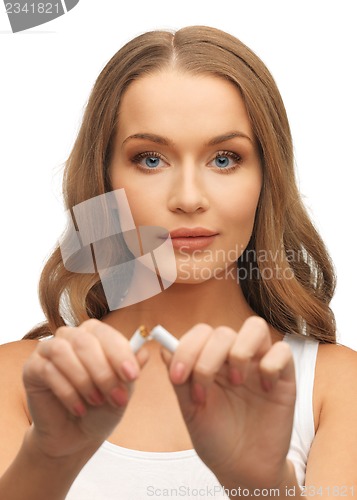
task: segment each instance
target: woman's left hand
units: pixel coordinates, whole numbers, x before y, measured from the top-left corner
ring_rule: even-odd
[[[254,316],[246,320],[239,332],[225,326],[213,328],[206,324],[198,324],[183,335],[175,353],[171,356],[166,350],[161,353],[169,369],[170,379],[174,386],[185,422],[197,454],[212,471],[224,486],[229,484],[250,489],[276,487],[282,484],[287,471],[287,456],[292,432],[296,394],[295,374],[292,354],[289,345],[285,342],[279,341],[273,344],[268,325],[262,318]]]

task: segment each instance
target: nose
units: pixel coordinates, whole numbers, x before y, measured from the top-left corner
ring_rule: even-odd
[[[191,163],[188,165],[180,166],[177,171],[177,175],[173,176],[171,189],[169,195],[168,206],[171,211],[178,212],[192,213],[206,211],[209,207],[209,202],[204,184],[204,180],[202,175],[197,167]]]

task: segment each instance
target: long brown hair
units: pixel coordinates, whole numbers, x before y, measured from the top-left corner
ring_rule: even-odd
[[[273,78],[263,63],[248,47],[231,35],[211,27],[195,26],[181,29],[175,33],[164,31],[154,31],[143,34],[130,41],[111,58],[97,78],[88,101],[79,133],[65,166],[63,188],[65,207],[69,209],[86,200],[112,190],[108,172],[121,98],[131,82],[143,76],[171,66],[190,73],[219,76],[234,83],[239,90],[245,103],[259,147],[263,165],[263,184],[258,206],[252,238],[237,263],[243,292],[253,310],[279,331],[307,335],[326,343],[336,343],[336,329],[334,315],[329,306],[335,287],[335,277],[332,263],[324,243],[312,223],[301,200],[295,178],[292,141],[284,104]],[[64,266],[59,247],[57,245],[43,269],[39,284],[39,296],[47,321],[33,328],[24,338],[39,338],[54,333],[58,327],[70,323],[76,325],[89,318],[103,318],[109,310],[98,274],[82,274],[69,272]]]

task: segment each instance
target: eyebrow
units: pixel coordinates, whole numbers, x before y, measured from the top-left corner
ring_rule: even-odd
[[[248,141],[253,142],[251,138],[246,134],[242,132],[238,131],[232,131],[234,132],[229,132],[225,134],[220,135],[211,139],[207,144],[209,146],[218,144],[232,139],[237,137],[240,138],[250,140]]]
[[[148,140],[152,142],[167,146],[172,146],[173,142],[168,139],[168,138],[154,134],[150,133],[137,133],[127,137],[122,144],[123,145],[128,141],[132,139],[139,139]],[[229,132],[215,137],[209,140],[205,145],[208,146],[216,145],[227,141],[237,137],[240,138],[250,140],[248,141],[253,142],[251,138],[243,132],[237,131],[232,131],[234,132]]]

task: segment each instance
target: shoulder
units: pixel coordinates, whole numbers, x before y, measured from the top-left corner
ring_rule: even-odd
[[[27,406],[26,395],[22,380],[23,365],[39,343],[35,340],[21,340],[1,345],[0,346],[0,442],[0,476],[12,461],[21,445],[24,433],[31,423],[31,418]]]
[[[353,374],[357,375],[357,352],[354,350],[346,346],[338,344],[319,344],[316,364],[316,368],[320,377],[324,379],[326,383],[333,387],[344,381],[351,381],[351,377]]]
[[[319,363],[319,367],[325,377],[328,378],[329,382],[333,384],[340,382],[343,380],[347,381],[349,379],[350,382],[352,374],[357,374],[357,352],[349,347],[339,344],[319,344],[317,362]]]
[[[22,368],[26,360],[32,353],[38,344],[39,340],[21,340],[13,342],[0,345],[0,383],[5,376],[8,381],[10,377],[18,377],[18,375],[22,376]]]
[[[357,384],[354,382],[357,381],[357,352],[352,349],[340,344],[319,344],[316,362],[315,377],[315,391],[320,403],[320,413],[319,424],[325,419],[328,419],[347,409],[346,405],[351,407],[357,413]]]
[[[18,341],[12,342],[0,345],[0,373],[8,369],[11,371],[16,371],[17,368],[22,365],[31,354],[37,346],[39,341],[35,340],[20,340]]]
[[[357,428],[356,424],[357,418],[357,352],[343,345],[319,344],[317,356],[315,374],[314,395],[319,401],[319,412],[316,432],[309,455],[306,477],[306,484],[315,485],[354,484],[355,476],[355,465],[357,461]]]
[[[2,401],[6,400],[7,401],[16,399],[23,402],[25,399],[25,392],[22,383],[22,372],[23,366],[28,357],[30,356],[38,344],[38,340],[22,340],[0,345],[0,396]]]

